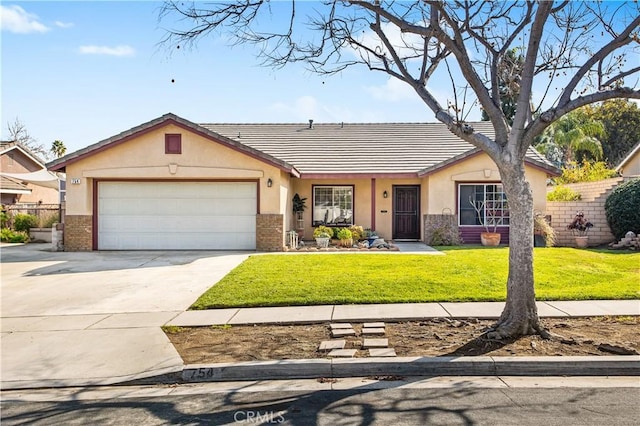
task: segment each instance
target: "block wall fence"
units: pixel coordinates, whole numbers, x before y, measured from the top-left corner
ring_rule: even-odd
[[[556,232],[556,246],[575,246],[575,241],[571,232],[567,227],[575,217],[576,213],[580,211],[584,212],[585,218],[595,225],[589,231],[589,245],[594,246],[611,243],[615,240],[607,221],[604,206],[607,198],[613,189],[622,182],[631,179],[619,177],[600,181],[562,185],[570,188],[582,196],[581,201],[559,202],[547,202],[546,214],[551,217],[551,224]]]

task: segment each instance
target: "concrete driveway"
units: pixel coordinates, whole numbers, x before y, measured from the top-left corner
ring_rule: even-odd
[[[80,253],[50,252],[48,244],[11,245],[3,244],[0,249],[1,263],[1,368],[2,389],[30,386],[58,386],[111,383],[176,370],[182,367],[182,361],[159,327],[189,307],[200,295],[248,257],[249,252],[179,252],[157,251],[135,252],[90,252]]]

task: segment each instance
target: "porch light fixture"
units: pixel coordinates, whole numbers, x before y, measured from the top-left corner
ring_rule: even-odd
[[[273,182],[271,178],[270,177],[267,181],[267,187],[271,188],[273,184]]]
[[[385,190],[383,193],[383,198],[386,198],[384,199],[388,198],[388,192]]]

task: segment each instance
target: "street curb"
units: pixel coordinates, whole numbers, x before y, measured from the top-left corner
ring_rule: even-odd
[[[376,376],[550,376],[640,376],[640,356],[585,356],[563,357],[421,357],[330,359],[315,359],[242,362],[238,363],[196,364],[186,365],[182,372],[182,379],[186,382],[228,381],[239,380],[262,380],[357,377]]]

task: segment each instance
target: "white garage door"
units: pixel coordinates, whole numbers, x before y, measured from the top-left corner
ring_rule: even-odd
[[[254,250],[256,246],[257,189],[255,183],[239,182],[98,182],[98,250],[147,250],[164,249],[187,250],[193,249]]]

